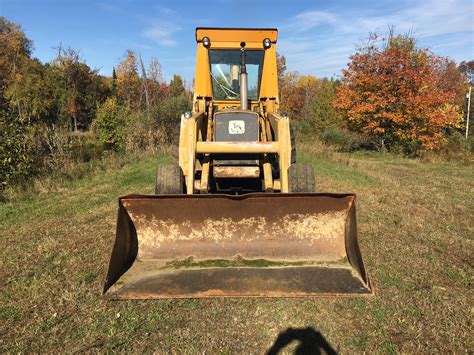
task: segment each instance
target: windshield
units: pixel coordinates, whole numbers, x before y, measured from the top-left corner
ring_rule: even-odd
[[[240,100],[240,60],[241,50],[209,50],[209,54],[211,66],[211,70],[213,93],[214,99],[219,100]],[[248,96],[249,100],[258,100],[259,94],[260,82],[263,64],[263,51],[259,50],[246,50],[246,63],[248,87]]]

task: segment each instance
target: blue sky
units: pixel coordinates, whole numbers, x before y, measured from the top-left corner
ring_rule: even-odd
[[[195,55],[194,29],[199,26],[214,27],[275,27],[279,29],[278,51],[287,57],[288,70],[296,70],[302,74],[312,74],[319,77],[340,75],[340,70],[347,64],[349,55],[355,51],[355,45],[363,42],[371,31],[386,35],[388,26],[396,26],[396,32],[412,31],[421,46],[431,48],[434,53],[452,58],[457,61],[474,59],[474,0],[424,0],[334,1],[305,0],[301,1],[214,0],[194,1],[159,1],[105,0],[101,1],[41,0],[0,0],[0,14],[11,21],[21,24],[28,37],[34,41],[34,55],[44,62],[51,61],[59,44],[77,49],[89,66],[100,69],[101,73],[111,75],[112,67],[119,62],[126,49],[140,51],[145,62],[151,57],[157,57],[161,62],[165,79],[169,80],[174,73],[182,74],[189,83],[193,78]]]

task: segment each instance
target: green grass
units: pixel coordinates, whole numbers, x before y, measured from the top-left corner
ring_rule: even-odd
[[[60,351],[101,352],[115,351],[158,352],[262,353],[269,349],[280,334],[289,328],[312,329],[321,333],[334,349],[343,353],[363,352],[372,353],[468,352],[474,348],[472,333],[472,257],[474,228],[473,212],[474,172],[472,165],[412,160],[386,154],[361,153],[351,154],[335,153],[318,144],[306,143],[299,149],[299,160],[311,164],[316,170],[319,191],[357,193],[359,243],[366,267],[376,290],[374,298],[354,298],[270,299],[260,298],[133,301],[105,301],[100,298],[104,277],[114,240],[117,196],[135,193],[152,194],[156,165],[170,161],[169,157],[146,157],[86,175],[76,180],[40,185],[40,189],[14,194],[0,206],[1,257],[0,280],[0,352],[56,352]],[[188,267],[190,262],[185,260],[179,267]],[[296,348],[294,343],[285,350]]]
[[[155,180],[155,171],[158,164],[170,161],[168,156],[157,158],[147,158],[125,166],[117,171],[113,170],[76,180],[54,191],[46,192],[39,195],[31,191],[5,203],[0,210],[0,218],[2,224],[23,223],[50,218],[63,218],[73,213],[83,214],[94,208],[116,201],[118,196],[135,193],[152,193]]]
[[[342,182],[349,182],[355,185],[362,186],[367,186],[380,184],[380,181],[368,175],[363,171],[358,168],[350,158],[340,161],[335,161],[322,156],[317,158],[309,152],[302,151],[299,155],[299,161],[303,163],[308,163],[313,166],[319,177],[329,177],[334,180]]]

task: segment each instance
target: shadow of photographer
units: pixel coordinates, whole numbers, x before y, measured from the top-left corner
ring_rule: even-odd
[[[321,333],[316,331],[311,327],[305,328],[289,328],[280,334],[266,354],[269,355],[276,355],[287,346],[294,341],[300,341],[295,351],[295,354],[322,354],[335,355],[337,353],[322,335]]]

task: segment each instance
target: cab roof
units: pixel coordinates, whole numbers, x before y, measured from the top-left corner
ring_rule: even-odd
[[[274,45],[277,42],[278,32],[277,28],[221,28],[199,27],[196,30],[196,39],[197,43],[200,43],[204,37],[208,37],[212,43],[227,42],[262,42],[265,38],[269,38]]]

